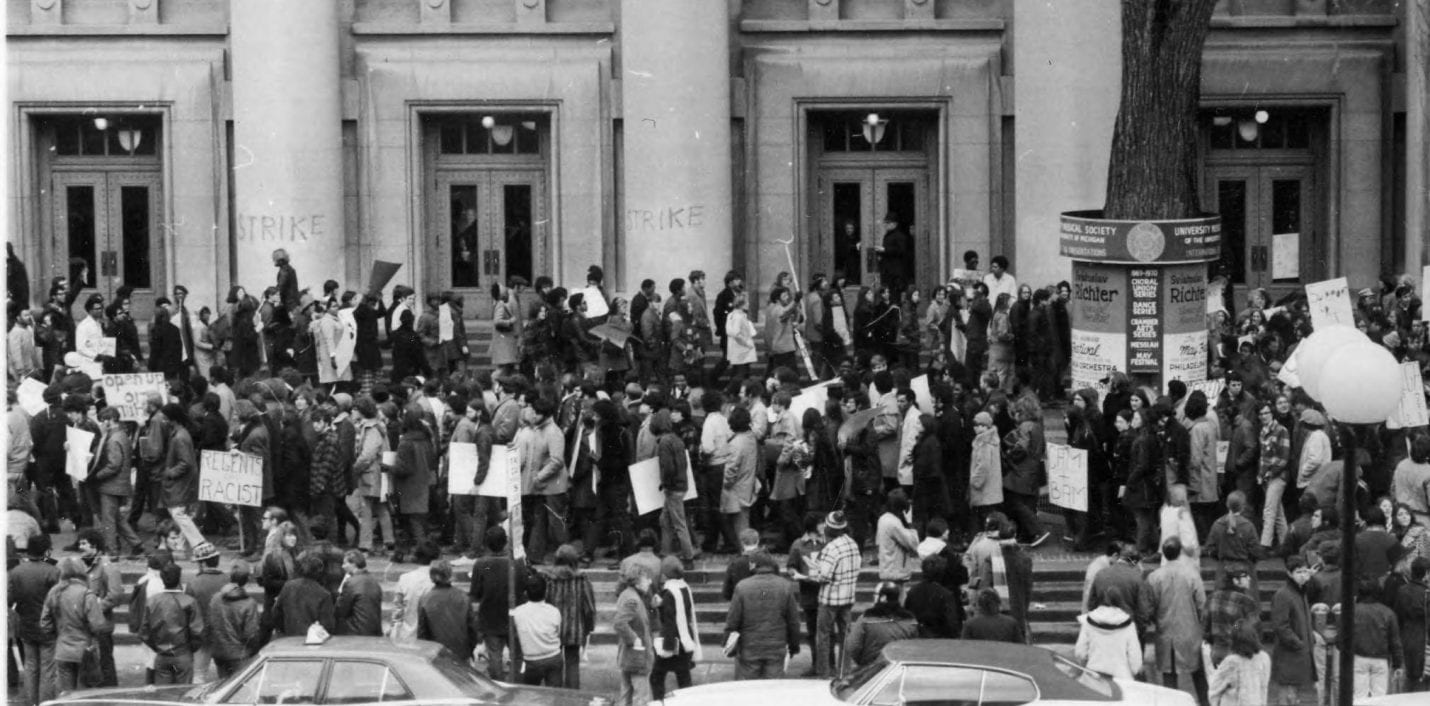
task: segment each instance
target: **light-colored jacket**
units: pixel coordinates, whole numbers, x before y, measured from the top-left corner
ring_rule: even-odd
[[[1161,673],[1201,670],[1202,615],[1206,602],[1205,590],[1200,576],[1196,569],[1180,562],[1173,562],[1154,571],[1147,577],[1147,589],[1141,593],[1142,606],[1139,610],[1155,624],[1156,662]]]
[[[1190,451],[1188,475],[1188,491],[1190,502],[1211,503],[1219,500],[1219,467],[1217,463],[1217,449],[1220,435],[1219,426],[1211,412],[1198,419],[1193,421],[1189,429],[1190,443]]]
[[[746,311],[737,308],[731,311],[726,318],[727,347],[726,356],[731,365],[753,364],[758,360],[755,345],[756,330]]]
[[[569,486],[569,476],[564,462],[565,440],[556,424],[548,418],[538,426],[522,428],[517,434],[515,442],[520,454],[522,491],[523,495],[557,495],[566,493]]]
[[[721,513],[737,513],[753,504],[755,496],[755,477],[758,464],[759,447],[752,432],[742,432],[734,435],[730,440],[723,458],[716,461],[724,463],[724,471],[720,507]]]
[[[1264,706],[1268,703],[1271,663],[1269,655],[1264,651],[1259,651],[1249,659],[1234,653],[1227,655],[1210,676],[1208,694],[1211,706]]]
[[[1321,467],[1332,460],[1332,450],[1330,440],[1325,431],[1320,429],[1314,429],[1307,436],[1304,442],[1297,467],[1296,487],[1304,489],[1311,481]]]
[[[653,666],[653,655],[652,634],[649,615],[644,598],[635,587],[626,587],[618,597],[612,623],[612,627],[618,638],[618,651],[617,660],[618,668],[623,672],[637,674],[648,674]]]
[[[922,425],[920,421],[920,409],[916,406],[911,406],[901,422],[899,446],[899,459],[897,469],[897,478],[900,485],[913,485],[913,461],[914,451],[922,431]]]
[[[1114,606],[1102,606],[1077,618],[1081,626],[1075,649],[1075,656],[1089,669],[1115,678],[1130,679],[1142,669],[1143,651],[1137,636],[1135,621],[1126,611]]]
[[[368,497],[380,497],[381,489],[381,464],[383,452],[388,449],[385,425],[379,420],[359,419],[355,440],[353,476],[358,479],[363,496]]]
[[[40,369],[42,363],[39,351],[35,341],[35,330],[33,326],[24,326],[17,324],[10,331],[7,338],[8,372],[11,379],[18,382],[31,372]]]
[[[970,470],[970,504],[975,507],[997,505],[1003,502],[1001,455],[1001,449],[996,427],[990,427],[976,435],[973,443]]]
[[[329,313],[311,323],[310,330],[316,345],[316,360],[320,384],[330,384],[334,382],[352,380],[351,363],[340,369],[335,368],[333,357],[336,353],[339,343],[345,332],[343,325],[334,312]]]
[[[886,512],[877,521],[876,541],[878,554],[878,575],[881,580],[903,581],[909,579],[918,564],[918,536],[915,530],[907,527],[893,514]]]

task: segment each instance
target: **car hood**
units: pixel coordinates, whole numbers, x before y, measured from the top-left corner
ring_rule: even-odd
[[[838,704],[831,694],[829,679],[778,679],[725,682],[679,689],[665,701],[670,706],[692,706],[696,704],[722,704],[759,703],[780,704],[784,706],[802,706],[806,704]]]
[[[616,701],[615,695],[611,694],[546,687],[515,685],[508,684],[508,697],[502,702],[510,704],[553,706],[593,706],[598,703],[604,706],[609,706]]]
[[[1190,693],[1176,689],[1130,680],[1114,679],[1121,692],[1121,703],[1143,706],[1197,706],[1196,700]]]
[[[123,687],[90,689],[71,692],[48,703],[101,702],[140,702],[144,701],[184,703],[188,701],[183,695],[195,688],[194,684],[136,687]]]

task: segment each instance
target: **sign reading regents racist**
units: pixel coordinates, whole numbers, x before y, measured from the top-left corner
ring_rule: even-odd
[[[263,499],[263,458],[253,454],[205,450],[201,453],[198,500],[202,501],[251,506],[261,506]]]

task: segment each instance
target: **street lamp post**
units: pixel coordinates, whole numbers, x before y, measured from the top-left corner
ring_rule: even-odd
[[[1342,527],[1340,635],[1343,639],[1341,644],[1338,680],[1338,703],[1342,706],[1351,706],[1354,698],[1353,689],[1354,654],[1349,641],[1353,640],[1356,586],[1355,559],[1355,491],[1357,486],[1359,431],[1367,426],[1384,422],[1399,402],[1401,385],[1397,361],[1387,349],[1372,342],[1357,330],[1349,327],[1327,327],[1306,340],[1296,353],[1303,389],[1324,406],[1329,416],[1337,423],[1345,454],[1340,509]]]

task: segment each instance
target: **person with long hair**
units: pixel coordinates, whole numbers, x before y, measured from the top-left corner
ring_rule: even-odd
[[[431,485],[436,472],[436,460],[432,433],[424,421],[422,413],[410,407],[402,417],[401,434],[396,450],[397,461],[393,468],[393,491],[398,497],[398,508],[407,530],[407,545],[414,548],[424,540]]]
[[[994,304],[991,320],[988,327],[988,370],[996,374],[999,381],[999,388],[1006,390],[1011,389],[1015,364],[1015,352],[1014,348],[1016,335],[1011,318],[1010,308],[1011,302],[1010,296],[1005,293],[999,295]]]
[[[1130,680],[1143,670],[1143,649],[1138,637],[1134,608],[1129,606],[1121,590],[1114,585],[1103,591],[1099,606],[1078,617],[1080,629],[1074,651],[1075,656],[1089,669],[1114,678]]]
[[[1268,703],[1271,671],[1271,658],[1263,649],[1257,630],[1256,620],[1239,622],[1232,632],[1230,653],[1220,663],[1210,677],[1208,688],[1208,697],[1212,706],[1263,706]]]
[[[86,566],[79,557],[65,557],[58,564],[58,583],[51,588],[45,598],[40,619],[40,631],[53,646],[55,670],[55,693],[61,693],[79,688],[99,685],[85,677],[83,667],[89,645],[95,643],[100,635],[112,633],[114,624],[105,616],[101,601],[88,585]]]
[[[749,315],[749,295],[742,291],[735,294],[731,310],[726,319],[725,328],[727,339],[726,358],[729,363],[730,376],[732,380],[743,380],[748,377],[751,364],[758,360],[755,345],[756,329]]]
[[[1050,535],[1038,521],[1036,508],[1042,480],[1042,467],[1045,450],[1041,408],[1036,398],[1025,395],[1018,398],[1013,406],[1013,415],[1017,427],[1003,438],[1004,472],[1003,487],[1008,514],[1016,522],[1020,541],[1035,547]]]
[[[749,527],[750,509],[755,500],[756,473],[759,461],[759,445],[752,430],[751,414],[746,408],[737,406],[731,412],[728,420],[732,436],[728,443],[724,456],[715,458],[714,462],[723,466],[723,480],[720,504],[722,516],[722,528],[728,546],[740,547],[739,534]]]
[[[643,706],[650,701],[650,675],[653,666],[652,631],[650,612],[650,594],[654,580],[647,568],[638,563],[630,563],[622,570],[621,582],[625,587],[617,598],[612,627],[618,639],[617,667],[620,673],[620,692],[616,702],[617,706]]]

